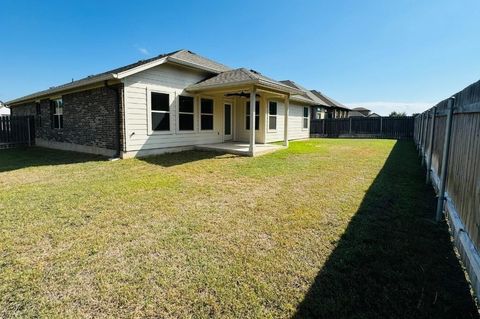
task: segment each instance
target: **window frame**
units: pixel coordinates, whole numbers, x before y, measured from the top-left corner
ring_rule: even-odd
[[[174,133],[175,129],[175,125],[172,125],[174,122],[173,114],[175,110],[172,108],[174,104],[174,100],[176,96],[175,92],[163,90],[153,89],[146,89],[147,97],[147,111],[148,135],[170,135]],[[151,102],[152,104],[152,93],[167,94],[169,97],[169,112],[163,111],[152,111]],[[152,112],[159,113],[169,113],[169,121],[170,125],[169,130],[159,131],[153,130],[152,116]]]
[[[248,110],[250,110],[249,106],[248,108],[247,107],[250,102],[250,99],[246,100],[244,105],[245,105],[244,111],[245,115],[244,120],[244,128],[246,131],[250,131],[250,128],[247,128],[247,117],[249,118],[251,115],[247,113],[247,108]],[[255,102],[259,104],[258,112],[255,112],[255,117],[258,117],[258,128],[259,129],[255,128],[255,131],[260,131],[260,119],[261,105],[261,101],[258,99],[257,98]],[[257,122],[256,123],[256,119],[254,119],[254,127]],[[248,123],[250,123],[250,120],[248,120]]]
[[[53,112],[52,117],[53,122],[52,125],[54,130],[63,130],[64,126],[64,107],[63,100],[60,96],[60,98],[55,98],[51,100],[54,104]],[[58,117],[58,123],[59,123],[58,127],[56,127],[55,122],[55,118]],[[61,108],[61,113],[57,113],[59,108],[60,110]],[[61,105],[58,104],[58,101],[60,101]]]
[[[178,94],[178,96],[176,106],[176,132],[179,134],[192,134],[197,132],[197,119],[196,121],[197,115],[197,100],[194,95],[186,93],[180,93],[182,94]],[[189,114],[193,115],[193,130],[181,130],[180,127],[180,114]],[[187,112],[181,112],[180,109],[180,100],[181,96],[186,97],[192,98],[193,100],[193,113]]]
[[[310,107],[308,106],[304,106],[302,112],[302,130],[309,130],[310,122]],[[305,109],[307,109],[307,115],[305,118]],[[305,120],[307,124],[306,128],[305,126]]]
[[[199,96],[198,99],[198,131],[201,133],[210,133],[214,131],[215,131],[215,107],[216,103],[214,98],[210,96]],[[207,115],[212,116],[212,129],[202,129],[202,115]],[[202,99],[207,100],[211,100],[212,102],[212,113],[202,113]]]
[[[277,132],[278,124],[278,102],[274,100],[268,100],[267,107],[268,107],[267,112],[267,132]],[[275,115],[271,115],[270,112],[270,103],[275,103],[276,105],[276,113]],[[275,129],[270,129],[270,117],[275,117],[276,121],[275,122]]]

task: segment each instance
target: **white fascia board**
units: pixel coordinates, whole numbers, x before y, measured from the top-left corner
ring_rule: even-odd
[[[122,79],[128,76],[135,74],[162,64],[166,62],[167,61],[167,57],[166,57],[147,63],[138,66],[116,74],[114,74],[115,78],[120,79]]]
[[[192,91],[192,92],[212,89],[225,88],[230,88],[239,86],[244,85],[252,85],[258,83],[257,81],[253,80],[247,80],[245,81],[241,81],[232,83],[224,84],[223,83],[219,84],[215,84],[202,86],[196,87],[195,86],[186,88],[187,91]]]

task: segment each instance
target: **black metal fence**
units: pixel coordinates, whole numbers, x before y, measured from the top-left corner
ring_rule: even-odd
[[[373,138],[383,138],[406,139],[413,138],[414,126],[414,117],[372,117],[368,118],[354,117],[350,118],[330,119],[311,120],[310,131],[310,135],[313,137],[350,137]]]
[[[35,131],[34,116],[2,116],[0,119],[0,148],[9,148],[19,146],[30,146],[34,144],[35,138]]]

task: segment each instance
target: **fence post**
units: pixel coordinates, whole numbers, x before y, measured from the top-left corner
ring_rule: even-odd
[[[31,144],[31,133],[30,129],[31,131],[30,126],[30,117],[27,117],[27,127],[28,141],[28,145],[30,148]]]
[[[435,131],[436,111],[437,107],[436,106],[432,108],[432,120],[430,134],[429,139],[429,143],[430,147],[427,160],[427,164],[426,183],[429,184],[431,180],[432,162],[433,151],[433,147]]]
[[[429,120],[430,116],[429,111],[426,111],[426,119],[425,128],[423,133],[422,153],[422,157],[421,164],[422,166],[426,165],[427,140],[428,128]]]
[[[322,126],[323,132],[323,134],[326,135],[325,126],[326,118],[322,120],[322,125],[323,127]]]
[[[421,138],[423,131],[423,112],[420,116],[420,128],[419,132],[418,141],[417,148],[418,146],[419,156],[421,153]]]
[[[383,131],[382,133],[383,129],[383,117],[380,117],[380,136],[383,136]]]
[[[439,191],[437,204],[436,211],[436,221],[438,222],[441,220],[445,198],[445,190],[448,165],[451,135],[451,130],[452,126],[455,97],[451,97],[448,101],[448,111],[447,115],[446,124],[444,144],[442,157],[442,161],[440,181]]]
[[[352,117],[350,117],[349,120],[349,134],[351,137],[352,133]]]

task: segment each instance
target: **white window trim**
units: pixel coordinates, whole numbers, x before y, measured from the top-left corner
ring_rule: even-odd
[[[146,89],[147,97],[147,117],[148,135],[169,135],[174,134],[175,130],[174,131],[175,125],[171,125],[175,122],[174,116],[175,108],[172,108],[175,100],[176,92],[169,91],[156,89]],[[166,131],[154,131],[152,128],[151,112],[152,114],[151,105],[151,93],[155,93],[168,94],[169,96],[169,110],[170,126],[170,130]],[[153,111],[159,113],[165,113],[167,112],[161,111]]]
[[[268,100],[267,103],[267,132],[272,133],[273,133],[277,132],[278,126],[278,108],[279,110],[278,103],[279,105],[278,101],[274,100]],[[276,103],[277,107],[277,111],[276,115],[270,115],[270,102],[272,102]],[[275,116],[276,120],[276,128],[274,129],[270,129],[270,116]]]
[[[306,131],[309,130],[310,122],[310,107],[308,106],[304,106],[302,109],[302,124],[301,122],[302,127],[302,131]],[[306,107],[308,111],[307,116],[306,118],[304,115],[304,110]],[[307,126],[305,129],[304,125],[304,122],[305,118],[307,121]]]
[[[244,108],[244,124],[243,124],[245,132],[246,131],[250,131],[250,129],[247,129],[246,119],[248,115],[246,110],[247,108],[247,103],[251,102],[250,101],[250,99],[248,99],[245,101]],[[254,130],[256,131],[260,131],[260,118],[261,106],[261,102],[259,99],[255,99],[257,100],[255,101],[259,103],[259,110],[258,114],[256,111],[255,117],[259,116],[259,128]],[[255,125],[255,120],[254,122],[254,127]]]
[[[215,131],[215,126],[216,128],[215,121],[215,112],[216,102],[214,97],[202,95],[198,97],[198,131],[201,133],[211,133]],[[212,114],[208,113],[202,113],[201,107],[201,100],[204,99],[208,99],[213,101],[213,107]],[[201,122],[201,120],[202,114],[209,115],[211,115],[213,124],[212,129],[202,129]]]
[[[64,128],[63,121],[63,99],[61,98],[55,98],[57,99],[53,99],[53,100],[55,104],[53,116],[55,117],[59,117],[58,121],[59,125],[62,123],[62,127],[55,127],[55,120],[54,123],[54,128],[53,129],[57,130],[61,130]],[[61,101],[61,107],[56,103],[59,101]],[[61,108],[61,113],[58,113],[58,108]],[[62,121],[60,121],[60,116],[62,117]]]
[[[176,130],[177,134],[194,134],[198,132],[197,113],[198,113],[197,108],[197,100],[195,97],[195,95],[186,93],[182,93],[177,95],[178,97],[176,105],[177,114],[176,119],[177,117],[176,124]],[[180,130],[180,114],[192,114],[192,113],[184,112],[180,112],[180,96],[192,97],[193,98],[193,130]]]

